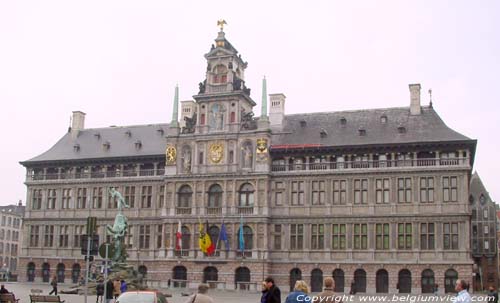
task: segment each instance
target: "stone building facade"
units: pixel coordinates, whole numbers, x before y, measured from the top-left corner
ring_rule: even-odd
[[[471,234],[472,244],[472,256],[475,262],[474,269],[474,290],[481,290],[488,289],[489,286],[497,287],[498,283],[498,254],[497,243],[498,239],[497,234],[497,208],[496,203],[492,201],[479,176],[476,171],[471,178],[469,201],[471,205],[471,218],[472,230]]]
[[[264,78],[260,117],[254,117],[253,108],[257,105],[245,83],[246,63],[221,30],[207,55],[206,76],[193,100],[180,102],[181,121],[177,119],[179,103],[176,90],[172,120],[166,124],[85,129],[83,112],[73,112],[72,128],[48,152],[21,163],[27,168],[27,209],[21,265],[27,281],[45,280],[55,272],[61,281],[70,278],[77,279],[83,269],[79,247],[86,216],[98,216],[100,238],[105,240],[104,225],[111,224],[116,212],[116,202],[109,197],[109,187],[117,187],[131,207],[124,211],[131,223],[127,238],[129,259],[151,283],[165,283],[170,279],[174,286],[193,286],[202,281],[209,281],[214,287],[253,288],[266,276],[272,275],[281,288],[288,291],[297,279],[309,281],[314,292],[321,289],[323,277],[334,276],[338,291],[348,292],[353,280],[358,292],[432,292],[436,283],[441,291],[450,290],[455,278],[460,277],[470,281],[473,267],[470,243],[469,177],[473,163],[476,142],[448,128],[432,107],[421,105],[419,84],[410,85],[409,107],[286,115],[284,94],[268,94]],[[200,223],[218,245],[214,256],[206,256],[198,248]],[[227,229],[228,246],[218,240],[223,221]],[[175,236],[180,221],[182,232],[182,246],[176,249]],[[239,231],[242,227],[244,242],[240,248]]]
[[[19,259],[20,245],[22,242],[22,229],[25,206],[23,206],[21,201],[16,205],[0,206],[0,274],[5,279],[7,274],[11,278],[17,277],[18,272],[18,263]]]

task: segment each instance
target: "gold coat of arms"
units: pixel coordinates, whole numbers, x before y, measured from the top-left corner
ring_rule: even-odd
[[[176,162],[176,156],[177,156],[176,152],[176,148],[174,146],[170,145],[168,145],[166,151],[166,159],[167,165],[174,165]]]
[[[215,142],[217,143],[212,143],[209,147],[209,158],[212,163],[217,164],[221,162],[223,157],[224,151],[224,147],[223,143],[219,142]]]

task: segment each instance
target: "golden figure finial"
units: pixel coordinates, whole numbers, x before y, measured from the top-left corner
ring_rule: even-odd
[[[227,25],[227,22],[223,19],[217,21],[217,26],[220,26],[220,30],[223,31],[224,25]]]

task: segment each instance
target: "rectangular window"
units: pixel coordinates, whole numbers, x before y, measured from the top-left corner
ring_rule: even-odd
[[[389,223],[385,223],[381,224],[376,224],[376,249],[381,250],[388,250],[389,248],[389,239],[390,235],[389,230]]]
[[[77,191],[77,209],[84,209],[86,208],[87,194],[87,189],[85,188],[78,188]]]
[[[420,242],[421,250],[434,250],[435,248],[435,234],[434,223],[421,223],[420,228]]]
[[[324,249],[324,225],[322,224],[312,224],[311,227],[311,249]]]
[[[333,183],[333,204],[346,204],[346,197],[347,181],[345,180],[334,180]]]
[[[278,224],[275,224],[274,227],[274,234],[273,232],[274,240],[274,250],[281,250],[281,239],[282,225]]]
[[[74,247],[81,248],[82,242],[81,244],[82,239],[82,235],[84,235],[86,231],[85,230],[85,226],[83,225],[78,225],[74,227],[74,244],[73,242]]]
[[[411,195],[412,193],[411,178],[398,178],[398,202],[401,203],[411,203],[412,201]]]
[[[454,202],[458,201],[458,197],[457,192],[458,192],[457,183],[457,177],[443,177],[443,202]]]
[[[390,195],[390,183],[388,178],[383,178],[385,179],[376,179],[375,181],[376,189],[375,187],[376,193],[376,203],[381,204],[385,204],[389,203]]]
[[[458,223],[443,223],[443,248],[446,250],[457,250],[458,248],[458,240],[459,242],[458,233]]]
[[[45,225],[44,243],[44,247],[52,247],[54,243],[54,225]]]
[[[292,181],[292,205],[303,205],[304,203],[304,181]]]
[[[38,247],[39,244],[40,228],[41,227],[37,226],[31,225],[30,228],[30,247]]]
[[[274,191],[275,205],[279,206],[283,205],[285,188],[283,182],[275,182],[274,185]]]
[[[354,203],[357,204],[367,204],[368,196],[368,179],[355,179],[354,182]]]
[[[152,204],[152,186],[142,186],[141,197],[141,208],[151,208]]]
[[[483,230],[484,228],[484,234],[487,235],[488,235],[489,231],[489,227],[488,226],[484,226]]]
[[[42,201],[42,190],[40,189],[34,189],[32,192],[32,209],[37,210],[41,209]]]
[[[346,248],[346,224],[333,224],[332,227],[332,249],[337,250],[345,250]]]
[[[72,193],[72,189],[68,188],[63,188],[62,191],[61,208],[63,209],[67,209],[71,208],[71,201]]]
[[[303,248],[303,224],[291,224],[290,227],[290,249],[295,250],[302,250]]]
[[[92,206],[94,209],[98,209],[102,208],[103,195],[103,191],[102,187],[97,187],[92,189]]]
[[[490,241],[486,240],[484,242],[484,250],[489,250],[489,242]]]
[[[434,202],[434,177],[421,177],[420,180],[420,201],[423,203],[429,203]]]
[[[204,159],[204,154],[203,152],[199,152],[198,164],[203,165]],[[202,113],[202,117],[204,116]],[[203,122],[202,124],[204,124]]]
[[[359,250],[366,250],[367,248],[368,233],[367,232],[367,224],[353,224],[353,245],[354,243],[353,248]]]
[[[158,201],[158,208],[162,209],[165,205],[165,187],[166,186],[162,185],[158,187],[157,197]]]
[[[113,197],[110,191],[107,192],[109,192],[108,199],[108,203],[107,208],[110,209],[116,209],[118,206],[117,196]],[[117,188],[115,188],[116,191],[120,190]]]
[[[161,224],[157,226],[157,235],[156,248],[160,249],[162,247],[163,225]]]
[[[150,225],[140,225],[139,228],[139,248],[143,249],[148,248],[149,248],[150,244],[149,245],[150,239]]]
[[[325,203],[325,181],[312,181],[312,204],[315,205],[324,205]]]
[[[133,247],[134,231],[134,227],[135,228],[133,225],[129,225],[125,237],[125,246],[130,249]]]
[[[398,249],[412,249],[412,224],[410,223],[398,223]]]
[[[47,196],[47,209],[55,209],[56,205],[57,194],[56,189],[48,189]]]
[[[127,204],[128,204],[130,208],[134,208],[135,206],[135,186],[126,186],[125,189],[125,193],[124,198]]]
[[[65,225],[61,225],[59,229],[59,247],[68,247],[69,245],[69,226]]]

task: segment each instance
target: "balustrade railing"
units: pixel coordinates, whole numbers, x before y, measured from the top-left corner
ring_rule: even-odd
[[[286,164],[281,163],[279,164],[272,164],[271,169],[274,172],[298,171],[307,170],[331,170],[354,169],[388,168],[391,167],[423,167],[446,166],[450,166],[469,165],[469,158],[463,157],[465,158],[441,159],[430,158],[420,159],[390,160],[355,161],[329,162],[294,163]]]
[[[81,171],[73,172],[49,173],[44,174],[42,173],[35,173],[27,175],[27,180],[30,181],[53,180],[87,179],[111,178],[124,177],[139,177],[156,176],[160,176],[164,175],[164,169],[149,169],[137,170],[134,169],[130,170],[125,170],[121,171],[117,170],[108,171],[80,172]]]

